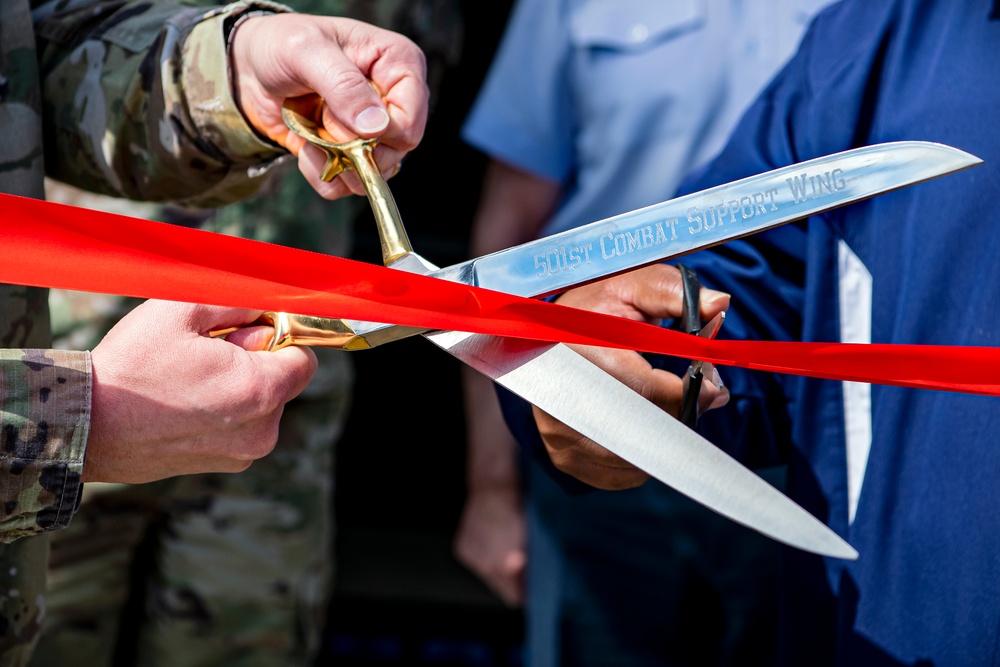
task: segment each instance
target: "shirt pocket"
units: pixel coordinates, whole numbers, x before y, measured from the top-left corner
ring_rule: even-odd
[[[575,47],[624,51],[640,51],[696,30],[704,24],[707,12],[704,0],[675,0],[660,2],[653,0],[593,0],[575,8],[570,17],[570,27],[571,39]]]

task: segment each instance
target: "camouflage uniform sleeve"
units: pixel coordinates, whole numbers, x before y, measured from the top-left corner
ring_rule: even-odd
[[[281,12],[289,8],[266,0],[247,0],[209,9],[193,7],[173,0],[152,3],[147,0],[65,0],[58,2],[35,0],[33,6],[42,87],[45,161],[49,176],[91,191],[135,200],[164,201],[201,206],[218,206],[251,196],[262,186],[267,169],[288,153],[254,133],[237,107],[231,91],[226,43],[229,30],[240,16],[252,11]]]
[[[0,514],[0,541],[7,542],[42,531],[66,527],[79,502],[85,445],[90,425],[91,353],[48,350],[0,349],[0,498],[4,500]]]

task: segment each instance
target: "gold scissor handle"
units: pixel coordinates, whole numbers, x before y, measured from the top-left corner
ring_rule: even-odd
[[[342,143],[334,142],[322,125],[321,118],[323,101],[317,96],[311,95],[287,100],[282,106],[282,117],[286,125],[297,134],[326,153],[327,160],[321,175],[322,180],[328,182],[347,169],[352,169],[362,181],[375,216],[380,238],[383,261],[385,266],[413,251],[393,197],[374,159],[373,153],[377,139],[357,139]]]
[[[321,124],[323,101],[316,94],[286,100],[282,109],[283,120],[290,129],[323,151],[327,159],[321,175],[322,180],[328,182],[344,171],[350,169],[356,173],[363,184],[375,216],[380,238],[383,260],[387,265],[413,252],[393,197],[375,161],[373,154],[377,139],[357,139],[342,143],[335,142]],[[292,345],[322,346],[350,350],[369,349],[373,344],[364,334],[359,334],[347,320],[317,317],[279,312],[266,312],[254,323],[272,326],[275,331],[266,349],[275,350]],[[397,328],[380,336],[386,341],[421,330],[412,328]],[[211,333],[216,336],[230,332],[230,330]]]
[[[274,332],[267,349],[273,351],[292,345],[299,345],[328,347],[353,351],[372,347],[364,338],[356,333],[346,320],[316,317],[279,312],[264,312],[255,323],[273,326]]]

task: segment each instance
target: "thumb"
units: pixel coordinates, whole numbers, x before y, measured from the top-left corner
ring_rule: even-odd
[[[259,326],[248,326],[240,327],[225,335],[225,340],[230,343],[238,346],[247,351],[266,351],[274,336],[275,332],[273,327],[265,325]]]
[[[727,293],[703,287],[700,291],[700,302],[699,306],[701,318],[704,321],[709,320],[721,312],[728,310],[732,296]]]
[[[656,264],[634,272],[638,279],[633,283],[634,289],[632,294],[633,304],[642,312],[651,317],[662,318],[678,317],[681,313],[683,302],[683,281],[676,267],[664,264]],[[703,287],[699,290],[699,307],[701,319],[708,320],[729,307],[730,294]]]
[[[256,352],[251,355],[266,381],[279,396],[283,396],[285,402],[292,399],[303,391],[312,379],[318,367],[317,357],[311,348],[302,346],[292,345],[275,351],[265,352]]]
[[[388,127],[390,119],[386,106],[372,83],[340,49],[329,46],[321,49],[323,57],[309,60],[303,67],[302,75],[307,85],[317,92],[322,99],[336,102],[324,104],[322,120],[324,126],[336,142],[347,142],[358,137],[369,138],[381,135]],[[322,68],[316,67],[320,62],[324,63]]]

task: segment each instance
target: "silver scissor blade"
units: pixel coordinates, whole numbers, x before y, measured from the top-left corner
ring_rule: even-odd
[[[454,267],[432,274],[515,295],[531,297],[543,296],[770,228],[983,163],[981,159],[950,146],[927,142],[891,142],[859,148],[791,165],[616,216],[472,260],[471,267]]]
[[[802,163],[599,222],[435,272],[429,264],[400,262],[393,267],[525,296],[540,296],[752,233],[981,163],[980,159],[947,146],[917,142],[904,142],[868,147]],[[452,355],[667,485],[726,517],[793,547],[828,556],[854,560],[858,552],[821,522],[708,441],[564,345],[455,332],[430,332],[422,334]]]
[[[829,210],[981,164],[983,160],[947,145],[928,142],[904,141],[872,145],[798,163],[592,223],[428,273],[431,277],[483,287],[523,297],[540,297],[791,222]],[[346,320],[350,327],[372,347],[420,332],[416,328],[402,329],[389,324]],[[412,269],[394,264],[393,268]]]
[[[714,511],[785,544],[817,554],[844,559],[857,559],[857,551],[820,521],[734,459],[565,345],[455,332],[433,332],[423,336],[488,377],[669,486]]]

